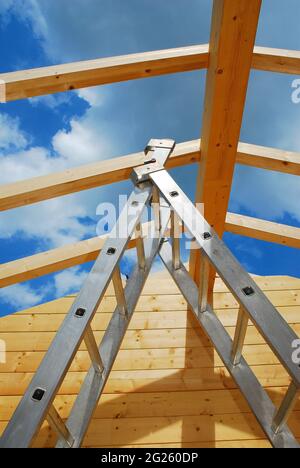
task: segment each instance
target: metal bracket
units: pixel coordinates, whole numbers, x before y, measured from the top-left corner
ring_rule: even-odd
[[[169,158],[173,151],[176,145],[175,140],[169,140],[165,139],[161,140],[155,139],[151,139],[145,149],[145,153],[146,157],[143,165],[135,168],[134,169],[131,175],[131,178],[135,186],[150,180],[150,174],[163,170],[165,164]]]

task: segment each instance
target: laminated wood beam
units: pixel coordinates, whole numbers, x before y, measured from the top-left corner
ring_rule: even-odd
[[[201,148],[201,158],[196,193],[196,203],[204,203],[204,216],[221,238],[223,236],[237,152],[244,108],[250,72],[252,64],[254,47],[261,5],[261,0],[214,0],[210,44],[210,57],[207,75],[203,118]],[[191,272],[196,281],[199,282],[200,262],[200,251],[193,251],[191,255]],[[213,271],[210,276],[210,291],[212,291],[215,275]]]

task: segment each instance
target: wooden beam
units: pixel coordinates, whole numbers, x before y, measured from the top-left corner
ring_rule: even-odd
[[[204,214],[206,219],[214,228],[220,237],[223,235],[235,164],[248,83],[253,57],[254,46],[261,5],[261,0],[214,0],[210,44],[210,61],[207,74],[202,131],[200,168],[197,182],[196,203],[204,203]],[[191,255],[191,273],[198,283],[200,267],[200,258],[199,251],[193,251]],[[215,275],[213,271],[210,277],[210,291],[212,291]]]
[[[5,102],[13,100],[54,93],[105,84],[174,73],[201,69],[207,67],[208,59],[208,44],[141,53],[72,63],[28,70],[0,74],[0,102]]]
[[[205,216],[221,237],[223,232],[234,169],[245,102],[254,44],[261,4],[261,0],[214,0],[210,50],[210,64],[207,77],[203,121],[203,129],[202,133],[200,170],[197,187],[197,202],[203,202],[205,206]]]
[[[300,228],[281,224],[264,220],[246,216],[230,213],[227,214],[225,229],[228,232],[239,235],[257,239],[290,247],[295,248],[300,248]]]
[[[144,156],[143,152],[124,156],[74,168],[61,172],[0,186],[0,211],[6,210],[28,205],[61,196],[129,179],[132,168],[142,163]],[[300,153],[296,153],[244,143],[240,143],[238,149],[237,162],[244,165],[296,175],[300,175]],[[200,161],[200,139],[178,144],[167,164],[167,168],[172,168],[194,163]]]
[[[0,288],[27,281],[59,271],[96,260],[105,243],[107,236],[101,236],[92,238],[37,254],[0,265]],[[151,228],[151,222],[142,224],[142,231],[147,235]],[[135,236],[133,236],[127,247],[129,249],[134,248],[136,244]],[[169,235],[167,230],[166,235]]]
[[[106,240],[106,236],[101,237],[97,237],[82,241],[28,257],[0,265],[0,288],[27,281],[72,267],[96,260]],[[226,231],[236,234],[296,248],[300,248],[300,228],[283,225],[263,220],[230,213],[228,213],[226,220]],[[136,245],[134,237],[127,248],[134,248]],[[149,227],[146,223],[143,227],[144,233]]]
[[[134,167],[143,164],[145,157],[144,152],[140,152],[121,157],[105,160],[95,163],[66,170],[60,173],[51,174],[10,184],[0,185],[0,211],[2,211],[27,205],[80,191],[94,188],[125,180],[129,178]],[[199,149],[194,142],[186,142],[188,143],[178,144],[167,164],[166,168],[172,168],[195,162],[199,159]]]
[[[106,237],[97,237],[75,243],[20,259],[0,265],[0,288],[27,281],[75,266],[96,260],[105,242]]]
[[[134,54],[65,64],[0,74],[0,102],[5,102],[88,87],[136,79],[145,78],[173,73],[204,69],[208,67],[209,59],[209,44],[199,45]],[[259,47],[255,47],[253,56],[252,65],[254,69],[281,73],[300,74],[300,51],[286,50]]]
[[[295,175],[300,175],[300,153],[292,152],[279,149],[244,143],[238,143],[237,163],[253,167]]]
[[[296,75],[300,73],[300,51],[292,50],[279,49],[260,47],[256,46],[254,50],[254,54],[253,58],[252,67],[257,70],[273,72],[279,73],[294,74]]]

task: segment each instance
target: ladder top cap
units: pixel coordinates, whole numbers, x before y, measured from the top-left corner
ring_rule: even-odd
[[[151,139],[145,149],[145,154],[146,154],[150,151],[154,151],[154,150],[159,148],[168,149],[172,151],[173,151],[176,145],[176,143],[174,140],[168,139]]]

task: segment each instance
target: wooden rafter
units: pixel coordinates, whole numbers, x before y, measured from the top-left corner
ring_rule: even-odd
[[[85,61],[6,73],[0,74],[0,102],[4,102],[87,87],[174,73],[204,69],[208,67],[209,59],[209,44],[198,45],[122,56]],[[294,74],[300,74],[300,51],[286,50],[259,47],[255,47],[252,62],[252,67],[257,70]]]
[[[204,214],[206,219],[214,228],[219,236],[223,235],[237,153],[238,145],[247,90],[261,5],[261,0],[214,0],[210,44],[210,61],[207,74],[203,119],[200,168],[197,184],[196,203],[204,203]],[[197,282],[199,278],[200,266],[200,251],[192,251],[190,270]],[[210,276],[210,289],[212,292],[215,275],[213,271]]]
[[[61,196],[129,179],[133,168],[141,163],[144,159],[144,153],[141,152],[78,167],[61,172],[0,186],[0,211],[6,210],[28,205]],[[240,142],[236,162],[243,165],[295,175],[300,175],[300,154],[277,149],[248,144]],[[167,164],[168,169],[199,162],[201,157],[199,149],[201,140],[194,140],[178,144]]]

